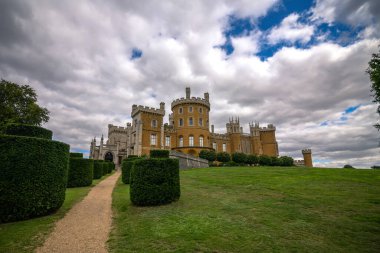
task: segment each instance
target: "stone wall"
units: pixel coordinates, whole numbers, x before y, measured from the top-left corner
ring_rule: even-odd
[[[206,159],[204,159],[187,154],[171,150],[170,153],[170,158],[175,158],[179,159],[179,161],[180,169],[197,168],[202,168],[209,167],[208,162]]]

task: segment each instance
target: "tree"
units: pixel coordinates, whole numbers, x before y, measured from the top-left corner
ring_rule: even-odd
[[[216,157],[216,153],[214,151],[202,150],[201,150],[199,154],[199,157],[207,160],[210,162],[211,162],[215,161]]]
[[[20,85],[2,79],[0,83],[0,130],[3,129],[6,124],[11,123],[16,123],[34,125],[40,125],[44,122],[47,122],[49,119],[49,112],[46,108],[40,107],[37,103],[37,95],[33,88],[28,85]]]
[[[238,152],[234,152],[236,153],[233,153],[231,157],[233,159],[231,160],[237,163],[246,163],[247,157],[247,155],[243,153]]]
[[[377,112],[380,116],[380,52],[378,53],[372,54],[372,59],[368,62],[369,65],[366,71],[369,75],[371,83],[371,88],[372,96],[374,97],[373,102],[379,104],[377,110]],[[380,129],[380,124],[378,123],[374,125],[379,131]]]
[[[219,154],[218,152],[216,156],[217,160],[217,161],[222,162],[228,162],[230,161],[230,157],[229,153],[225,152],[219,152]]]
[[[251,154],[247,156],[247,158],[246,162],[250,165],[251,165],[254,164],[252,165],[258,164],[259,160],[257,155],[253,154]]]
[[[260,155],[259,158],[259,164],[262,166],[271,166],[272,160],[270,156],[264,155]]]

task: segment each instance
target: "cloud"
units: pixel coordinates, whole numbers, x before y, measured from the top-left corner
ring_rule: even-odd
[[[273,28],[268,34],[267,38],[270,44],[276,44],[280,42],[287,42],[294,43],[299,40],[301,43],[305,43],[309,42],[314,33],[314,27],[311,25],[303,24],[299,21],[300,17],[298,13],[293,13],[283,19],[280,25]]]
[[[278,1],[152,1],[142,4],[135,1],[100,1],[60,2],[42,1],[37,5],[31,2],[5,1],[0,2],[0,43],[0,77],[19,83],[32,85],[37,91],[39,103],[51,110],[51,120],[44,126],[53,130],[55,139],[69,143],[73,150],[88,149],[92,137],[107,133],[107,124],[123,125],[130,120],[131,106],[137,104],[158,107],[161,101],[165,101],[168,114],[172,100],[184,96],[184,87],[191,86],[193,96],[202,96],[205,91],[210,92],[211,106],[210,122],[215,125],[216,131],[225,132],[225,124],[229,116],[239,116],[246,131],[248,122],[276,123],[280,151],[282,155],[300,156],[300,150],[305,147],[312,147],[315,160],[328,161],[318,165],[339,166],[345,162],[360,166],[369,166],[377,156],[378,132],[372,126],[377,116],[375,107],[370,104],[369,80],[365,70],[372,53],[378,51],[379,38],[362,37],[350,45],[345,47],[331,41],[318,43],[307,48],[297,48],[288,43],[280,48],[269,58],[262,60],[256,54],[260,53],[264,37],[271,34],[273,43],[284,42],[307,42],[313,34],[313,26],[300,20],[300,14],[291,13],[271,31],[254,30],[231,38],[235,51],[229,57],[219,46],[226,42],[225,31],[231,16],[251,19],[254,23],[278,5]],[[345,124],[329,124],[321,127],[321,122],[333,122],[340,118],[346,109],[359,104],[363,105],[345,117]],[[139,58],[132,57],[135,49],[143,53]]]

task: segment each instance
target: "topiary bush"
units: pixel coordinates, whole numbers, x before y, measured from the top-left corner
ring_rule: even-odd
[[[161,150],[158,149],[154,150],[150,150],[150,158],[169,158],[169,150]]]
[[[121,170],[122,168],[122,182],[125,184],[129,184],[130,182],[130,173],[133,165],[135,161],[142,159],[144,159],[137,156],[128,156],[128,158],[123,160],[122,163]]]
[[[142,159],[135,161],[131,171],[130,180],[130,196],[132,203],[139,206],[158,205],[170,203],[179,199],[180,195],[179,163],[178,159],[172,159],[168,158],[164,159],[159,159],[152,158],[148,159]]]
[[[246,163],[247,157],[247,155],[243,153],[239,152],[234,152],[236,153],[233,153],[231,157],[234,162],[239,164],[244,163]]]
[[[21,136],[33,137],[51,140],[52,138],[52,131],[49,130],[38,126],[29,125],[12,123],[11,124],[7,124],[4,131],[4,134],[8,135]]]
[[[93,178],[94,179],[100,179],[103,175],[103,161],[101,160],[94,160]]]
[[[86,159],[75,157],[70,157],[70,164],[69,168],[68,177],[67,187],[69,188],[74,187],[78,187],[89,186],[92,184],[94,167],[94,160],[92,159]]]
[[[67,177],[69,161],[69,145],[57,141],[47,140],[47,131],[40,131],[42,138],[29,137],[5,135],[0,135],[0,222],[5,222],[21,220],[49,214],[60,208],[64,201],[67,182]]]
[[[79,153],[71,152],[70,154],[70,158],[83,158],[83,153]]]
[[[230,161],[230,157],[229,153],[225,152],[220,152],[216,154],[216,158],[218,162],[228,162]]]
[[[199,156],[200,158],[208,160],[210,162],[212,162],[216,160],[216,155],[215,151],[211,150],[202,150],[199,152]]]
[[[259,160],[258,156],[254,154],[249,154],[251,155],[247,155],[246,163],[250,165],[253,165],[258,164]]]
[[[271,166],[272,162],[272,160],[270,156],[266,155],[260,155],[259,158],[259,165],[264,166]]]

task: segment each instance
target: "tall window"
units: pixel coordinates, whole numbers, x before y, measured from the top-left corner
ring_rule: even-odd
[[[157,143],[157,135],[155,134],[151,134],[150,144],[152,145],[156,145]]]
[[[188,110],[191,114],[193,111],[193,107],[191,105],[188,109]]]
[[[183,126],[183,119],[181,117],[179,120],[179,126]]]
[[[226,143],[224,143],[223,142],[222,147],[223,152],[226,152]]]
[[[183,138],[181,135],[179,138],[179,147],[183,147]]]
[[[213,148],[216,152],[217,150],[217,143],[215,142],[213,142]]]
[[[199,126],[203,126],[203,119],[201,118],[199,118]]]
[[[189,126],[193,126],[193,118],[191,116],[189,119]]]
[[[189,146],[194,146],[194,137],[193,136],[189,136]]]
[[[152,119],[151,126],[154,128],[158,127],[157,126],[157,121],[155,118],[153,121]]]
[[[182,114],[183,113],[183,109],[184,108],[180,107],[178,112],[180,113],[178,114]]]
[[[165,146],[170,147],[170,136],[166,136],[165,139]]]
[[[199,107],[199,113],[203,113],[203,111],[202,107]]]
[[[199,146],[203,147],[204,145],[204,140],[203,136],[200,136],[199,139]]]

